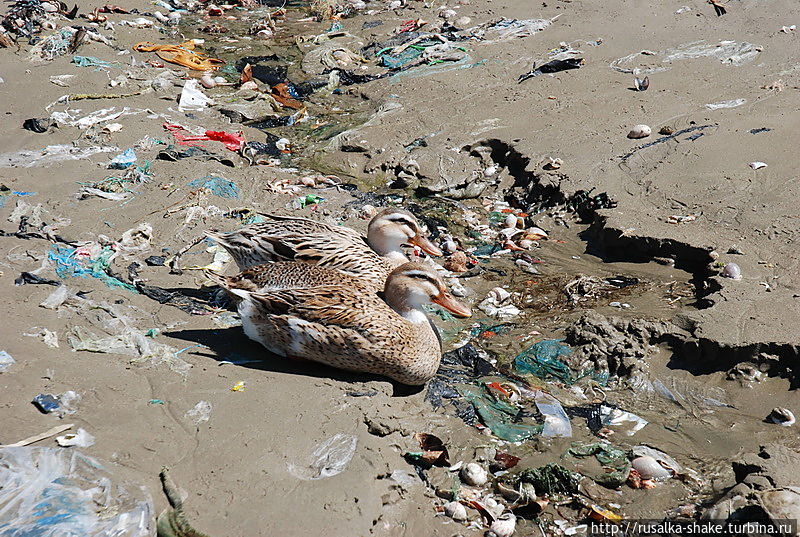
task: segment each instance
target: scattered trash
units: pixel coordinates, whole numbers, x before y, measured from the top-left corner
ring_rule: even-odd
[[[766,167],[768,166],[765,162],[756,161],[748,164],[748,166],[755,170],[761,169]]]
[[[45,345],[51,348],[59,348],[58,336],[56,333],[45,328],[38,328],[38,332],[32,333],[28,333],[22,334],[29,337],[34,337],[41,338]]]
[[[206,401],[199,401],[194,407],[185,413],[185,417],[192,420],[197,425],[209,421],[212,410],[212,405]]]
[[[246,383],[243,381],[239,381],[235,383],[233,387],[231,387],[231,391],[238,392],[244,391],[246,387]]]
[[[178,110],[182,112],[191,111],[202,111],[208,106],[214,104],[214,101],[203,94],[196,79],[188,79],[185,83],[180,96]]]
[[[558,464],[552,463],[533,469],[528,469],[524,470],[515,476],[516,480],[533,484],[537,494],[545,495],[560,494],[568,494],[577,492],[580,479],[580,475],[570,471]]]
[[[538,67],[535,64],[530,71],[518,77],[518,84],[531,78],[536,77],[542,74],[550,74],[568,70],[577,69],[581,67],[585,63],[583,58],[570,58],[562,60],[553,60]]]
[[[135,152],[132,148],[128,148],[122,153],[114,157],[109,163],[107,167],[110,169],[124,170],[132,166],[136,163],[137,157]]]
[[[188,186],[195,188],[203,188],[208,190],[213,194],[220,197],[229,199],[238,198],[240,195],[240,191],[237,185],[233,182],[217,176],[207,176],[202,178],[191,181]]]
[[[67,415],[74,414],[77,410],[77,404],[80,400],[80,396],[75,392],[70,390],[56,396],[49,394],[39,394],[35,396],[32,402],[42,413],[53,413],[60,417]]]
[[[0,372],[4,372],[9,370],[16,362],[12,356],[8,352],[4,351],[0,351]]]
[[[8,535],[28,535],[40,537],[58,537],[72,535],[91,537],[150,537],[153,533],[153,506],[144,488],[120,483],[100,462],[77,451],[57,448],[22,447],[0,448],[0,512],[7,513],[3,518],[3,532]]]
[[[415,464],[420,464],[426,467],[435,466],[450,466],[449,456],[447,448],[439,438],[434,435],[426,433],[415,433],[414,438],[419,444],[422,452],[408,452],[403,455],[406,459]]]
[[[301,480],[313,480],[322,479],[334,476],[344,471],[354,455],[358,442],[357,436],[339,433],[319,444],[309,457],[307,462],[301,466],[293,462],[287,464],[289,473]]]
[[[586,467],[582,467],[581,472],[600,484],[609,488],[617,488],[625,484],[629,475],[631,464],[628,459],[627,452],[606,442],[584,443],[575,442],[567,451],[569,455],[580,458],[594,456],[601,465],[601,470],[590,474]]]
[[[57,437],[56,440],[57,444],[62,447],[89,447],[95,444],[95,438],[84,429],[80,427],[75,434],[69,434]]]
[[[714,110],[728,108],[734,108],[742,105],[747,103],[747,100],[743,98],[738,99],[723,101],[715,103],[706,104],[705,106],[710,110]]]
[[[27,438],[12,444],[0,445],[0,448],[6,448],[21,447],[29,445],[51,437],[74,427],[74,424],[62,424],[54,427],[45,432]]]

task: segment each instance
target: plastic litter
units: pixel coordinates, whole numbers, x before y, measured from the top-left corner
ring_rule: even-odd
[[[537,67],[534,65],[530,71],[519,76],[518,83],[543,74],[550,74],[568,70],[577,69],[581,67],[585,63],[583,58],[569,58],[561,60],[553,60]]]
[[[530,483],[534,485],[537,495],[546,494],[567,494],[577,492],[581,476],[568,470],[559,464],[552,463],[533,469],[528,469],[524,470],[518,474],[518,480]]]
[[[84,429],[83,428],[79,428],[76,433],[56,437],[57,444],[62,447],[89,447],[95,444],[95,438]]]
[[[117,67],[120,65],[116,62],[109,62],[95,57],[87,56],[79,56],[77,55],[72,57],[72,62],[81,67],[95,67],[99,70],[107,69],[111,67]]]
[[[714,110],[728,108],[734,108],[742,105],[747,103],[747,99],[741,98],[740,99],[736,99],[707,104],[705,106],[710,110]]]
[[[155,52],[163,60],[172,63],[178,64],[195,70],[204,71],[210,71],[218,69],[220,65],[224,64],[224,61],[216,58],[209,58],[204,54],[195,51],[195,40],[189,40],[177,45],[160,45],[148,42],[141,42],[133,46],[133,49],[140,52]]]
[[[185,83],[180,96],[178,109],[183,112],[188,111],[202,111],[208,106],[214,104],[214,101],[208,97],[203,93],[197,80],[195,79],[188,79]]]
[[[55,310],[66,302],[74,294],[65,285],[61,285],[39,304],[39,306],[46,309]]]
[[[289,473],[301,480],[316,480],[334,476],[344,471],[354,455],[359,441],[356,436],[348,434],[338,433],[319,444],[310,455],[307,463],[301,466],[294,463],[287,463]]]
[[[154,516],[152,503],[144,488],[119,483],[101,463],[75,450],[37,447],[0,448],[0,511],[3,515],[0,530],[6,536],[66,537],[70,536],[93,537],[150,537],[154,530],[152,523]]]
[[[114,157],[109,163],[107,167],[110,169],[124,170],[132,166],[136,163],[137,157],[135,152],[132,148],[128,148],[122,153]]]
[[[572,429],[570,421],[560,402],[556,398],[549,394],[537,390],[534,399],[537,408],[545,416],[544,425],[541,434],[544,437],[572,437]]]
[[[213,407],[208,401],[199,401],[194,407],[185,413],[185,417],[192,420],[197,425],[209,421]]]
[[[490,25],[486,28],[475,32],[475,35],[490,43],[504,41],[531,36],[549,27],[558,17],[551,19],[529,19],[525,20],[509,19],[503,19]]]
[[[646,426],[650,422],[630,412],[618,408],[605,405],[600,405],[601,422],[604,426],[611,427],[618,427],[623,428],[628,436],[631,436]]]
[[[567,364],[559,359],[563,356],[569,356],[572,352],[571,347],[560,340],[543,340],[533,345],[515,357],[514,362],[514,368],[522,373],[531,374],[546,381],[559,381],[571,385],[585,377],[590,376],[599,381],[607,380],[607,375],[589,370],[580,374],[574,374]]]
[[[22,334],[29,337],[34,337],[41,338],[46,345],[51,348],[59,348],[58,336],[56,333],[45,328],[38,328],[38,331],[33,333],[28,333]]]
[[[237,185],[233,182],[217,176],[207,176],[202,178],[191,181],[188,186],[195,188],[204,188],[208,190],[213,194],[220,197],[230,199],[238,198],[240,195],[240,191]]]
[[[14,359],[8,352],[4,351],[0,351],[0,372],[4,372],[10,369],[10,367],[16,363]]]
[[[665,71],[670,68],[669,63],[682,60],[712,57],[727,65],[739,66],[752,61],[762,51],[761,47],[747,42],[723,41],[716,44],[708,44],[702,41],[688,43],[671,49],[658,52],[646,51],[637,52],[613,61],[609,66],[614,70],[625,73],[637,75],[642,74],[651,74]]]
[[[70,390],[56,396],[49,394],[38,394],[31,402],[43,413],[54,413],[60,417],[73,414],[77,411],[77,405],[81,398],[77,392]]]
[[[494,435],[501,439],[513,442],[520,442],[542,433],[544,425],[525,423],[519,420],[520,409],[515,405],[509,402],[495,398],[485,387],[470,385],[459,385],[455,387],[459,394],[472,404],[482,423],[488,427]]]
[[[111,146],[92,146],[84,148],[76,147],[70,144],[64,144],[62,145],[50,145],[41,150],[25,150],[9,153],[0,153],[0,168],[19,167],[25,168],[42,165],[47,165],[68,160],[80,160],[99,153],[115,152],[118,148]]]
[[[580,458],[594,456],[603,468],[591,474],[584,465],[581,469],[582,473],[602,485],[611,488],[617,488],[626,482],[630,469],[630,463],[627,452],[606,442],[584,443],[575,442],[567,451],[569,455]]]

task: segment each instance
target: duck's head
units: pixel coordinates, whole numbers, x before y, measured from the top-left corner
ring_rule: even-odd
[[[446,285],[436,272],[430,267],[420,263],[409,262],[402,265],[394,270],[387,278],[384,293],[387,304],[407,319],[413,322],[427,322],[423,306],[430,303],[436,303],[456,315],[462,317],[471,317],[471,311],[469,307],[455,299],[448,291]]]
[[[402,255],[401,246],[408,244],[418,246],[429,255],[442,256],[442,251],[429,240],[423,233],[422,229],[414,215],[406,210],[398,208],[389,208],[378,213],[369,223],[367,234],[367,240],[370,246],[379,254],[383,256],[390,256],[394,254]]]

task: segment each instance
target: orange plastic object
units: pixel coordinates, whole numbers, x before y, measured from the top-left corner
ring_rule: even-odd
[[[161,45],[150,42],[141,42],[131,47],[135,50],[141,52],[155,52],[162,60],[200,71],[207,71],[216,70],[220,65],[225,63],[223,59],[209,58],[204,54],[194,51],[195,43],[191,40],[183,42],[179,45]]]

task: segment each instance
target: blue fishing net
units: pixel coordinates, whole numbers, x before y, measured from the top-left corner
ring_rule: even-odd
[[[208,176],[194,180],[188,184],[190,187],[207,189],[217,196],[230,199],[239,198],[240,194],[240,190],[234,182],[217,176]]]

